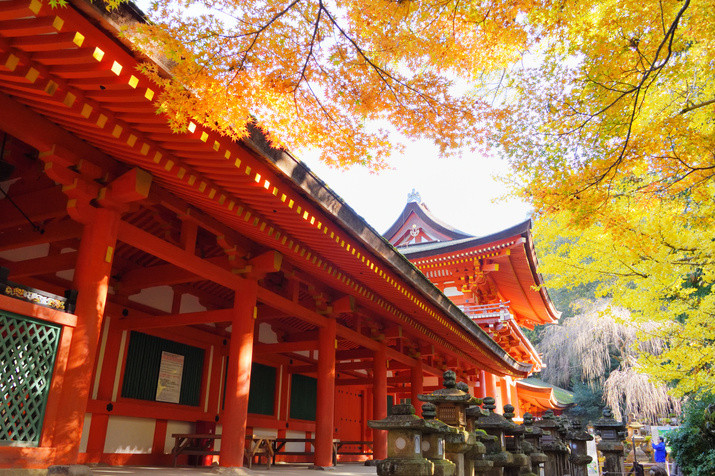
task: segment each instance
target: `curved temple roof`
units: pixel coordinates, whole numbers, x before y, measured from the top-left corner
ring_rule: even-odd
[[[426,235],[434,234],[433,230],[441,230],[452,233],[454,239],[419,242],[397,248],[424,273],[430,278],[430,271],[455,260],[472,260],[482,258],[488,258],[490,262],[499,265],[488,274],[494,281],[503,300],[509,302],[519,324],[528,327],[540,324],[555,322],[561,314],[555,308],[543,284],[543,280],[537,269],[538,262],[536,256],[531,232],[532,222],[528,220],[501,231],[480,237],[470,236],[436,220],[427,211],[426,207],[413,202],[407,204],[400,217],[383,236],[394,244],[402,238],[403,230],[423,227],[429,230]],[[501,249],[509,252],[498,253]]]
[[[525,380],[519,380],[516,382],[517,394],[523,408],[537,416],[548,410],[552,410],[559,413],[573,405],[573,401],[559,401],[556,395],[555,389],[544,382],[544,386],[538,385],[534,382],[538,380],[529,378]],[[566,392],[564,389],[560,391]]]
[[[431,236],[441,238],[448,241],[466,238],[470,238],[471,236],[441,221],[431,213],[424,203],[412,201],[408,203],[397,219],[383,235],[388,241],[398,248],[402,246],[405,235],[410,233],[410,226],[414,221],[418,221],[431,229],[429,231]]]
[[[25,8],[17,0],[6,18],[19,20],[12,30],[0,30],[0,51],[6,66],[0,78],[0,109],[13,112],[13,120],[0,120],[0,128],[27,141],[30,134],[33,148],[51,151],[56,143],[73,143],[79,136],[88,152],[82,159],[100,166],[114,176],[129,168],[140,167],[152,174],[154,182],[181,199],[253,241],[283,254],[287,260],[341,292],[355,296],[359,305],[417,333],[424,334],[453,353],[502,375],[525,376],[532,366],[515,360],[508,354],[305,166],[287,152],[269,148],[262,133],[254,130],[250,138],[237,143],[194,124],[186,134],[173,133],[163,117],[156,115],[153,101],[162,90],[136,72],[140,59],[118,40],[121,22],[138,21],[135,8],[111,15],[82,0],[71,0],[69,7],[55,10],[35,0],[28,0]],[[36,132],[40,121],[51,121],[62,129],[52,136]],[[344,335],[356,337],[355,332],[346,330]]]

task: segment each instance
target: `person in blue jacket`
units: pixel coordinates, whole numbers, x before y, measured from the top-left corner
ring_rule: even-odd
[[[660,464],[657,465],[663,467],[665,466],[667,452],[666,451],[666,447],[663,436],[658,436],[658,444],[652,443],[652,446],[654,450],[654,454],[655,462]]]

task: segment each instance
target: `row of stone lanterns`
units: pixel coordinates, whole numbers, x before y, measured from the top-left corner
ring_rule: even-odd
[[[490,396],[480,400],[469,395],[467,387],[456,383],[456,374],[452,371],[445,371],[443,383],[444,387],[430,394],[417,397],[426,404],[422,405],[423,419],[418,418],[411,403],[392,406],[392,414],[385,419],[368,423],[371,428],[388,431],[388,458],[377,463],[378,476],[539,476],[586,476],[591,457],[587,455],[586,442],[594,438],[578,426],[548,412],[537,422],[528,412],[524,417],[524,425],[513,423],[514,406],[505,405],[503,415],[495,413],[495,400]],[[622,427],[604,411],[604,417],[594,425],[602,439],[597,448],[606,455],[605,476],[616,473],[613,469],[622,464],[619,459],[623,452],[622,438],[626,437]]]

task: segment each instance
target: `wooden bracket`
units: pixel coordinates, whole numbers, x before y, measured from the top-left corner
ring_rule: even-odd
[[[241,268],[231,270],[235,274],[240,274],[255,279],[259,279],[269,273],[280,271],[282,263],[283,255],[277,251],[271,250],[255,257],[249,260],[247,264]]]
[[[50,149],[40,152],[39,157],[45,164],[44,170],[47,175],[57,183],[62,185],[62,191],[68,198],[68,211],[73,219],[85,223],[92,219],[93,213],[92,209],[98,206],[124,212],[128,210],[128,204],[145,199],[149,196],[152,180],[152,176],[147,172],[138,168],[134,168],[115,179],[105,187],[101,185],[107,181],[107,176],[100,167],[77,156],[74,152],[59,145],[55,144]]]
[[[333,301],[331,305],[333,313],[337,314],[344,313],[350,313],[355,312],[357,308],[356,301],[354,296],[347,295],[337,299]]]

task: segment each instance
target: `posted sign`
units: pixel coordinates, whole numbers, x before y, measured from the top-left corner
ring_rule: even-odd
[[[158,381],[156,395],[156,401],[175,403],[179,403],[183,369],[184,363],[184,356],[163,351],[162,353]]]

